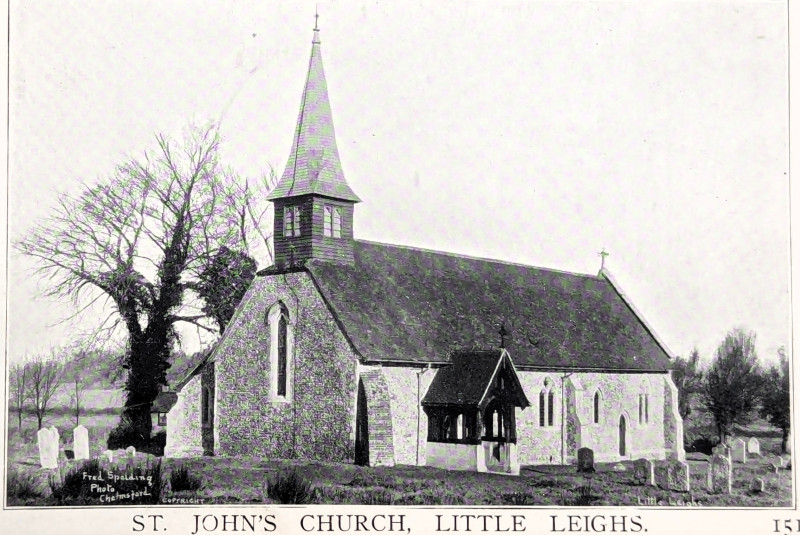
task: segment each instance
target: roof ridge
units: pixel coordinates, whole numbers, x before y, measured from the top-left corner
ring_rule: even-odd
[[[450,257],[467,259],[513,266],[538,269],[555,273],[587,278],[594,280],[602,280],[601,276],[587,273],[582,273],[559,269],[497,259],[467,255],[465,254],[405,245],[394,244],[370,240],[358,239],[354,239],[354,242],[385,246],[416,251],[432,253]]]

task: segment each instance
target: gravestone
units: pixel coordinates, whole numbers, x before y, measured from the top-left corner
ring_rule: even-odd
[[[780,465],[777,463],[772,463],[769,467],[769,473],[773,474],[777,474],[779,473]]]
[[[108,462],[113,462],[114,458],[114,452],[111,450],[105,450],[102,454],[102,456],[106,458]]]
[[[687,463],[675,460],[671,460],[668,465],[669,473],[669,489],[680,492],[690,492],[690,487],[689,468]]]
[[[714,455],[711,460],[710,470],[711,474],[709,492],[716,494],[730,494],[732,491],[732,463],[730,459],[723,455]]]
[[[792,445],[791,432],[790,432],[787,437],[786,448],[786,453],[791,453],[792,449]]]
[[[724,444],[720,444],[712,449],[712,455],[723,455],[730,458],[731,454],[730,447]]]
[[[73,429],[73,448],[75,460],[80,460],[89,459],[89,447],[88,430],[83,425],[79,425]]]
[[[56,438],[51,429],[43,428],[37,432],[37,439],[38,443],[40,464],[42,468],[49,469],[53,469],[58,467],[57,459],[58,451],[58,444],[55,442]]]
[[[760,455],[760,443],[757,438],[751,437],[747,442],[747,453],[753,455]]]
[[[585,447],[578,450],[578,473],[588,473],[595,472],[593,450]]]
[[[739,463],[747,463],[747,456],[746,443],[741,438],[737,438],[732,442],[731,451],[731,461]]]
[[[135,447],[131,446],[129,446],[125,451],[126,455],[130,457],[135,457],[136,455],[136,451]]]
[[[763,493],[765,489],[765,484],[763,478],[756,478],[751,482],[750,492],[758,494]]]
[[[642,485],[655,486],[654,463],[647,459],[639,459],[634,462],[634,480],[637,484]]]

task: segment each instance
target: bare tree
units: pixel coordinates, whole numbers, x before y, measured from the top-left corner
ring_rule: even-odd
[[[68,379],[70,394],[70,402],[75,420],[75,426],[80,425],[80,419],[82,408],[81,404],[84,390],[86,386],[87,376],[83,371],[90,361],[90,351],[81,347],[76,347],[72,352],[69,362],[65,363],[69,368],[69,372],[64,378]]]
[[[54,395],[61,385],[64,368],[57,351],[53,348],[47,358],[40,353],[33,356],[26,366],[28,370],[29,397],[33,404],[33,408],[37,419],[38,429],[43,428],[43,421],[51,407],[50,403]]]
[[[23,363],[16,363],[10,366],[9,375],[9,392],[11,396],[10,405],[17,414],[18,422],[18,429],[21,429],[26,402],[29,398],[29,368]]]
[[[220,139],[216,126],[190,129],[181,147],[175,148],[172,141],[163,135],[156,136],[157,148],[118,166],[111,176],[74,197],[62,197],[55,214],[37,226],[31,234],[16,244],[17,250],[38,260],[40,273],[49,281],[48,296],[73,299],[79,313],[101,299],[111,311],[102,324],[103,329],[125,328],[127,348],[121,364],[126,371],[126,397],[122,425],[131,430],[130,443],[149,440],[151,428],[150,407],[166,379],[170,354],[178,340],[176,325],[182,323],[194,325],[198,331],[218,335],[216,326],[204,312],[196,288],[201,275],[223,246],[233,250],[247,250],[248,236],[266,215],[257,205],[256,193],[220,164]]]

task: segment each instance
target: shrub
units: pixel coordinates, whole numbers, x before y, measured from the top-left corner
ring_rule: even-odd
[[[710,437],[704,433],[695,433],[687,432],[684,436],[684,448],[686,452],[693,452],[702,453],[710,456],[714,447],[718,444],[718,440]]]
[[[128,419],[123,417],[115,428],[110,432],[107,443],[108,449],[112,450],[121,449],[125,449],[129,446],[133,446],[138,450],[147,448],[150,444],[150,437],[146,437],[140,432],[136,428]]]
[[[180,467],[173,469],[170,474],[170,484],[172,492],[191,491],[199,491],[202,487],[201,480],[197,477],[192,475],[186,466],[180,466]]]
[[[21,505],[26,501],[31,499],[40,498],[42,495],[35,477],[29,472],[17,470],[9,472],[7,480],[7,497],[9,505]]]
[[[289,472],[284,472],[279,474],[267,483],[267,494],[270,499],[279,503],[286,504],[304,504],[311,503],[314,495],[311,488],[311,484],[308,480],[298,473],[296,469],[293,469]]]

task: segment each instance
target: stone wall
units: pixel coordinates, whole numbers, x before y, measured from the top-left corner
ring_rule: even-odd
[[[393,431],[389,390],[381,367],[359,367],[359,377],[364,389],[366,405],[368,440],[369,466],[393,466],[395,462],[394,435]]]
[[[179,457],[198,456],[204,454],[201,420],[201,375],[198,374],[191,378],[178,394],[178,399],[167,415],[167,438],[164,456],[169,457]]]
[[[561,464],[562,410],[562,379],[558,373],[523,371],[518,371],[518,376],[523,387],[525,394],[531,405],[522,411],[519,407],[516,411],[516,428],[518,457],[520,464]],[[553,392],[553,426],[540,426],[539,413],[539,393],[543,388]]]
[[[338,326],[310,276],[305,271],[283,275],[258,276],[252,284],[215,352],[216,378],[216,451],[218,455],[258,455],[268,457],[299,458],[352,462],[354,458],[355,418],[357,390],[355,355]],[[293,351],[289,359],[289,396],[283,401],[270,392],[270,332],[267,322],[267,311],[278,301],[282,301],[289,311],[291,332],[293,336]]]
[[[524,410],[517,410],[517,439],[520,464],[555,464],[575,462],[579,447],[588,447],[594,449],[596,461],[619,461],[620,417],[624,417],[626,425],[626,458],[645,458],[661,459],[665,457],[665,374],[563,373],[557,372],[517,371],[531,406]],[[539,393],[543,388],[553,392],[553,425],[541,427],[539,419]],[[648,394],[647,420],[639,421],[639,394]],[[594,423],[594,394],[600,390],[600,423]],[[562,414],[562,391],[567,406]],[[562,431],[565,437],[562,445]]]
[[[390,392],[395,464],[425,465],[428,423],[426,413],[421,410],[420,400],[424,398],[436,372],[434,369],[389,366],[384,366],[383,373]]]

